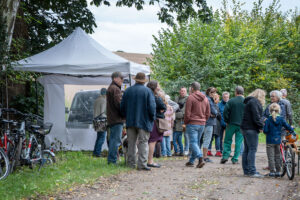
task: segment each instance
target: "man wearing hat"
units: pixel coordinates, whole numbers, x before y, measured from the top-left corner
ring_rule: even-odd
[[[147,167],[148,150],[148,141],[153,127],[153,123],[155,119],[156,113],[156,105],[154,96],[152,91],[148,88],[143,85],[147,82],[146,77],[144,73],[138,73],[135,78],[136,84],[129,88],[125,90],[121,103],[121,114],[126,117],[126,121],[128,144],[128,166],[134,168],[136,167],[136,143],[138,150],[138,161],[137,166],[138,170],[143,170],[150,171],[150,167]]]
[[[100,91],[100,96],[95,100],[94,105],[94,118],[99,116],[100,114],[102,117],[106,117],[106,88],[102,88]],[[98,133],[97,131],[97,137],[94,148],[93,155],[93,156],[98,157],[100,157],[101,156],[102,146],[104,143],[106,137],[106,133],[105,131],[103,132],[99,131]]]

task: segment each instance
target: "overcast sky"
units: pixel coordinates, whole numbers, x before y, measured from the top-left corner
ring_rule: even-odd
[[[149,53],[153,51],[151,45],[154,41],[152,35],[156,35],[161,28],[166,28],[168,25],[160,23],[156,14],[159,10],[158,6],[145,6],[143,11],[138,11],[134,8],[120,7],[116,7],[113,5],[109,7],[105,6],[98,7],[92,6],[90,8],[96,19],[97,27],[92,35],[93,38],[106,48],[112,51],[122,50],[122,51],[134,53]],[[285,11],[291,9],[300,8],[300,0],[281,0],[281,6],[280,10]],[[207,0],[207,4],[215,10],[220,8],[223,0]],[[253,0],[245,0],[242,2],[246,2],[244,9],[251,10]],[[271,0],[265,0],[263,6],[266,7],[273,1]]]

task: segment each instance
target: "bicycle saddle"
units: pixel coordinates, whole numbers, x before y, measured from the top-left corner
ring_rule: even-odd
[[[41,126],[35,125],[31,125],[30,128],[37,131],[38,130],[42,127]]]
[[[1,123],[8,124],[12,124],[16,122],[12,120],[10,120],[2,119],[1,122]]]

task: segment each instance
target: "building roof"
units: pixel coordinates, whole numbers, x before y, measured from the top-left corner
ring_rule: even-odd
[[[115,54],[122,57],[128,60],[139,64],[143,64],[148,65],[149,63],[148,64],[147,58],[151,59],[153,57],[149,54],[132,53],[130,53],[119,51],[115,52],[112,53],[116,53]]]

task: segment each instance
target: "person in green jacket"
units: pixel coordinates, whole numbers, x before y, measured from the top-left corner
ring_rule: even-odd
[[[222,154],[221,164],[225,164],[227,162],[231,152],[231,147],[232,143],[233,135],[235,135],[235,150],[234,155],[231,160],[233,164],[237,164],[238,162],[238,158],[240,154],[241,145],[243,140],[243,136],[241,132],[240,127],[242,121],[244,109],[244,102],[243,104],[244,98],[243,96],[244,92],[244,88],[240,86],[237,86],[235,90],[235,97],[230,100],[229,100],[224,109],[223,117],[227,125],[225,134],[224,143],[223,156]]]

